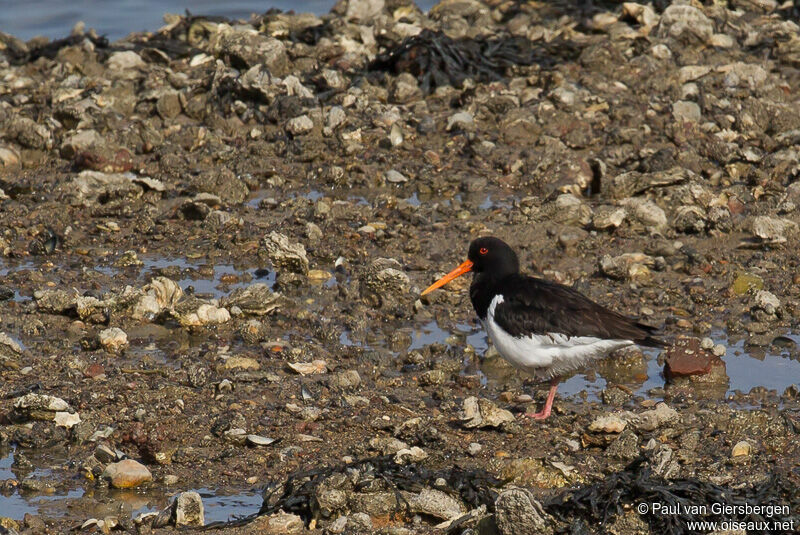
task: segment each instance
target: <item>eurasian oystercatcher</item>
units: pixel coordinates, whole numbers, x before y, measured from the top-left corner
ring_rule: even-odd
[[[665,343],[653,336],[657,328],[646,325],[601,306],[574,289],[561,284],[521,274],[517,255],[507,243],[495,237],[482,237],[471,242],[467,260],[422,292],[423,296],[471,270],[474,274],[470,289],[470,299],[478,316],[499,354],[517,368],[550,380],[550,389],[543,411],[526,415],[536,419],[545,419],[550,415],[560,376],[580,368],[590,361],[605,357],[617,349],[636,344],[649,347],[666,347]]]

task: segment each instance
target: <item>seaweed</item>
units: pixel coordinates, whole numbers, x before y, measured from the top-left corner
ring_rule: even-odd
[[[358,472],[358,480],[355,486],[356,491],[371,485],[376,479],[384,482],[388,488],[397,493],[398,504],[405,503],[398,491],[416,492],[432,487],[438,479],[444,479],[447,485],[446,492],[459,496],[461,500],[473,508],[485,505],[488,511],[492,511],[498,494],[495,489],[505,483],[483,469],[466,469],[455,465],[448,469],[432,470],[415,463],[404,465],[396,463],[393,455],[363,458],[350,463],[295,472],[289,475],[284,482],[268,485],[265,491],[263,505],[257,513],[227,522],[217,522],[206,525],[205,530],[245,525],[261,516],[271,514],[280,510],[298,515],[307,523],[313,516],[313,507],[318,487],[332,475]],[[402,512],[399,505],[397,513]]]
[[[639,457],[620,471],[610,474],[600,481],[567,491],[551,499],[544,504],[545,510],[559,520],[573,525],[567,531],[575,531],[575,521],[582,521],[589,526],[605,526],[614,516],[622,514],[627,508],[641,504],[659,504],[669,510],[671,514],[660,514],[651,507],[641,516],[648,524],[652,533],[679,535],[688,532],[688,523],[697,521],[718,522],[733,520],[740,522],[770,522],[777,519],[754,513],[734,517],[729,514],[714,514],[713,504],[722,504],[736,506],[753,505],[798,507],[800,500],[796,491],[797,486],[783,477],[773,474],[760,484],[744,487],[727,487],[689,478],[666,480],[654,474],[644,457]],[[757,533],[776,534],[784,531],[768,529]]]
[[[449,85],[460,87],[469,78],[479,82],[499,81],[506,77],[509,67],[538,65],[547,69],[562,61],[575,59],[580,51],[576,43],[557,39],[550,43],[535,44],[523,37],[512,36],[454,39],[440,31],[424,30],[418,35],[406,38],[398,45],[375,59],[366,69],[370,72],[410,73],[417,78],[423,91],[429,93],[438,86]]]

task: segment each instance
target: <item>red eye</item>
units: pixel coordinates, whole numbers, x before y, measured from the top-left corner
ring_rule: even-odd
[[[486,255],[488,252],[488,248],[484,247],[480,249],[479,252],[482,255]]]

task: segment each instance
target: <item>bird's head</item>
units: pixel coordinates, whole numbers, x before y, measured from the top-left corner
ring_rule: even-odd
[[[467,260],[423,291],[420,295],[424,295],[446,284],[452,280],[466,273],[471,272],[484,274],[494,277],[499,277],[519,272],[519,261],[517,255],[508,244],[498,238],[492,237],[482,237],[472,241],[469,248]]]

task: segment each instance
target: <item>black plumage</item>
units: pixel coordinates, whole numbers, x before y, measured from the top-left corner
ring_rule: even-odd
[[[518,256],[506,243],[493,237],[475,239],[470,245],[467,260],[422,292],[422,296],[469,272],[475,274],[470,288],[471,302],[499,354],[514,366],[542,377],[550,378],[550,388],[544,408],[539,413],[526,413],[529,417],[541,420],[549,417],[561,375],[581,367],[592,360],[604,357],[616,350],[634,344],[653,347],[666,347],[665,343],[654,336],[656,329],[597,304],[576,290],[554,282],[520,274]]]
[[[581,336],[612,340],[630,340],[640,345],[652,347],[665,347],[665,343],[653,336],[657,329],[613,311],[594,302],[576,290],[558,283],[520,274],[518,258],[512,249],[498,238],[479,238],[471,243],[468,259],[473,263],[472,270],[475,274],[470,289],[470,299],[481,321],[486,321],[488,309],[495,296],[503,295],[503,302],[497,305],[494,311],[494,321],[511,336],[524,337],[533,334],[560,334],[568,337]]]

